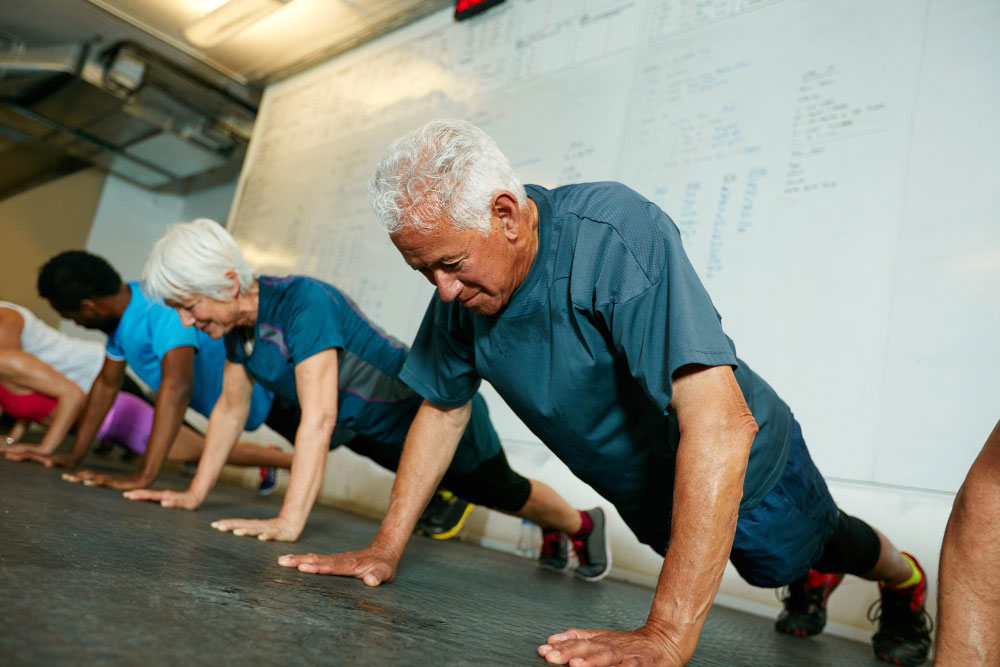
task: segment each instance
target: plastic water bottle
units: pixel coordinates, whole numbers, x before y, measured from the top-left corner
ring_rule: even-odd
[[[533,523],[526,519],[522,519],[516,553],[524,558],[537,559],[540,553],[540,529]]]

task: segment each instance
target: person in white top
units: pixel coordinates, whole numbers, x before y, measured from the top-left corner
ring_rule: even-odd
[[[10,310],[20,315],[21,326],[16,342],[23,351],[33,355],[59,371],[78,386],[85,392],[89,391],[103,364],[104,358],[104,345],[100,342],[71,337],[53,328],[38,318],[28,309],[10,302],[0,301],[0,317],[8,316],[14,326],[5,328],[0,336],[9,337],[15,343],[13,333],[17,328],[17,319]],[[0,339],[0,347],[8,348],[7,340]]]
[[[0,300],[0,405],[6,405],[9,412],[16,403],[18,423],[2,444],[9,457],[19,456],[28,451],[54,451],[73,425],[83,406],[88,392],[103,363],[103,347],[98,343],[71,338],[47,325],[26,308]],[[23,435],[27,421],[48,421],[49,428],[41,442],[36,446],[15,444]],[[37,394],[43,394],[48,401],[42,401]]]

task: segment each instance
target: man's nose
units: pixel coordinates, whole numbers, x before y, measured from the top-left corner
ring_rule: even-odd
[[[447,272],[440,270],[434,271],[434,283],[438,290],[441,299],[446,302],[451,302],[459,295],[463,287],[463,283],[453,275]]]

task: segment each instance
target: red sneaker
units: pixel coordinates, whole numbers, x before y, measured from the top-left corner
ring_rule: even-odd
[[[775,624],[776,630],[799,637],[809,637],[821,633],[826,624],[826,607],[829,596],[844,578],[844,574],[821,573],[813,568],[802,578],[787,587],[787,593],[782,599],[784,607]]]
[[[914,585],[901,589],[879,584],[881,599],[871,606],[868,614],[869,620],[878,622],[879,628],[873,638],[873,647],[876,657],[883,661],[899,665],[910,666],[921,665],[926,661],[930,647],[933,624],[925,609],[927,594],[927,578],[922,568],[912,555],[906,554],[921,574],[921,580]]]

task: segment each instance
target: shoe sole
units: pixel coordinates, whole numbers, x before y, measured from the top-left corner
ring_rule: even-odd
[[[822,628],[814,633],[802,628],[788,628],[776,626],[775,629],[780,633],[801,638],[806,638],[816,636],[822,633]]]
[[[569,559],[567,559],[565,563],[562,567],[557,567],[553,565],[539,561],[539,567],[546,570],[554,572],[566,572],[569,568]]]
[[[575,575],[578,579],[589,582],[596,582],[601,580],[609,574],[612,567],[612,554],[608,539],[608,526],[607,515],[602,511],[604,519],[602,528],[605,547],[606,559],[606,563],[604,568],[598,575],[583,575],[577,570]]]
[[[918,658],[901,658],[897,656],[891,656],[885,653],[875,653],[876,657],[878,660],[903,667],[918,667],[926,663],[928,657]]]
[[[450,539],[459,533],[464,525],[466,519],[475,506],[473,503],[468,503],[462,515],[456,524],[451,528],[446,531],[434,534],[429,534],[431,539],[440,540],[445,540]]]

